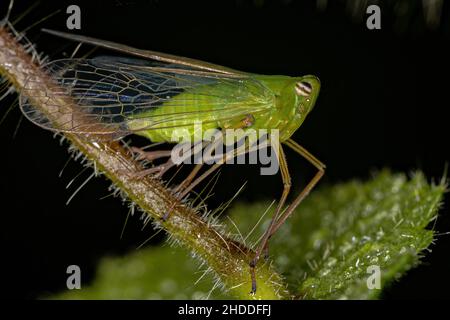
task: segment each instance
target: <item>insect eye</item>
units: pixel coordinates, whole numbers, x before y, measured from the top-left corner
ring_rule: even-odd
[[[295,84],[295,90],[297,95],[307,97],[311,94],[312,90],[312,88],[311,84],[305,81],[302,81]]]

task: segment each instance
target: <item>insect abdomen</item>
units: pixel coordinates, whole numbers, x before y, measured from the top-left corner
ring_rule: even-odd
[[[135,130],[144,129],[136,132],[137,134],[142,135],[148,138],[153,142],[177,142],[187,138],[193,141],[198,140],[194,131],[199,129],[203,130],[218,128],[218,124],[211,111],[216,103],[213,97],[186,92],[183,92],[166,101],[148,113],[143,114],[141,119],[131,120],[128,125],[131,130]],[[160,126],[157,122],[161,122]]]

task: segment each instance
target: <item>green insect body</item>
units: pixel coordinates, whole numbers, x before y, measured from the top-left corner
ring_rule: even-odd
[[[87,123],[66,122],[64,127],[54,125],[61,121],[51,121],[32,106],[26,97],[34,94],[31,83],[29,93],[25,87],[24,98],[21,98],[21,109],[27,118],[40,126],[51,130],[89,134],[100,125],[105,128],[104,133],[138,134],[147,137],[153,142],[171,142],[187,135],[195,141],[196,134],[194,124],[202,122],[202,130],[236,128],[247,129],[278,129],[280,142],[286,141],[300,126],[314,106],[320,90],[320,81],[314,76],[293,77],[274,75],[261,75],[246,73],[196,60],[174,56],[152,51],[145,51],[101,40],[54,31],[45,31],[63,37],[109,48],[142,57],[146,57],[154,61],[126,58],[102,57],[91,59],[68,59],[53,61],[47,67],[57,83],[67,90],[66,95],[72,96],[79,107],[78,111],[88,118]],[[53,116],[68,118],[62,109]],[[55,108],[59,107],[55,100]]]
[[[229,101],[232,105],[234,99],[228,99],[224,93],[228,92],[230,97],[242,93],[230,90],[229,86],[220,84],[217,85],[207,85],[189,92],[183,92],[173,97],[159,108],[139,114],[136,118],[128,121],[128,127],[133,131],[155,142],[164,142],[177,141],[188,136],[191,141],[196,142],[196,133],[193,123],[202,123],[202,130],[217,129],[239,128],[246,115],[234,117],[231,111],[230,119],[225,119],[220,110]],[[285,141],[299,128],[308,113],[312,110],[320,89],[320,81],[314,76],[294,77],[251,75],[252,79],[261,83],[271,94],[267,97],[254,97],[247,92],[243,95],[248,96],[247,101],[241,101],[239,107],[255,105],[255,99],[259,98],[259,103],[264,105],[263,110],[271,109],[267,112],[256,112],[250,115],[252,119],[241,129],[245,131],[249,129],[257,130],[262,129],[268,130],[273,129],[280,129],[280,141]],[[188,113],[189,117],[165,121],[165,127],[160,129],[141,130],[140,128],[152,127],[152,119],[157,119],[165,116],[180,113]],[[303,82],[308,83],[312,90],[311,94],[307,97],[297,94],[296,85]],[[203,112],[205,105],[210,107],[210,112]],[[249,87],[242,83],[241,90]],[[214,92],[221,92],[218,97]],[[210,92],[209,96],[203,93]],[[250,113],[252,108],[247,107]]]

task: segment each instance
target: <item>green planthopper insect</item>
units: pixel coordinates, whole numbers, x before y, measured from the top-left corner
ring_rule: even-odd
[[[317,77],[310,75],[297,77],[251,74],[196,60],[157,52],[137,49],[107,41],[50,30],[43,30],[48,33],[65,38],[106,48],[134,56],[139,58],[100,57],[89,59],[66,59],[53,61],[45,66],[51,76],[66,95],[70,95],[76,103],[77,111],[69,114],[65,108],[58,104],[58,99],[49,96],[49,102],[52,106],[52,115],[43,114],[34,108],[27,97],[43,93],[34,92],[33,79],[29,79],[20,99],[21,109],[25,116],[34,123],[49,130],[87,135],[110,135],[114,137],[122,137],[131,134],[141,135],[156,143],[174,141],[174,137],[189,135],[196,144],[194,124],[201,122],[204,129],[274,130],[279,130],[279,143],[270,142],[277,157],[283,182],[283,192],[275,212],[252,258],[249,262],[252,281],[252,293],[256,292],[256,282],[255,269],[261,256],[267,254],[269,240],[323,176],[325,165],[291,139],[292,134],[298,129],[314,106],[320,90],[320,83]],[[291,187],[291,180],[282,144],[296,151],[318,169],[317,173],[290,205],[284,210],[285,203]],[[173,190],[181,201],[192,189],[221,166],[224,161],[213,165],[200,175],[202,164],[197,164],[187,178]],[[149,151],[135,150],[149,160],[170,156],[170,151]],[[165,164],[146,170],[146,174],[154,173],[160,176],[176,164],[169,159]],[[223,157],[235,157],[239,154],[235,152]],[[75,121],[81,116],[84,121]]]

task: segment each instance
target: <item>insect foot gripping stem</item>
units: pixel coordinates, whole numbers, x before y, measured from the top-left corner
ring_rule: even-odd
[[[256,294],[257,287],[256,280],[256,266],[259,259],[258,259],[256,255],[255,256],[250,262],[249,265],[250,267],[251,283],[252,288],[250,294],[254,295],[255,294]]]
[[[268,241],[267,241],[262,250],[257,250],[252,260],[249,262],[251,279],[252,287],[250,294],[254,295],[255,294],[256,294],[257,285],[256,280],[256,267],[261,257],[261,253],[263,253],[263,257],[266,262],[269,258]],[[268,235],[268,240],[271,238],[271,235]]]
[[[175,208],[176,204],[175,202],[166,212],[161,218],[162,221],[165,222],[168,220],[171,214]]]

